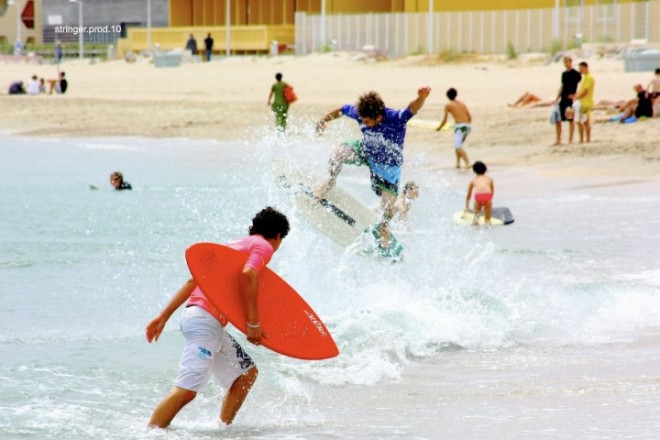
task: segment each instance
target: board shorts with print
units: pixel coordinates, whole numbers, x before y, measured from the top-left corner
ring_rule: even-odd
[[[176,387],[196,392],[202,391],[206,386],[212,374],[224,388],[229,388],[237,378],[241,376],[255,366],[251,358],[234,339],[222,326],[216,318],[201,307],[189,306],[184,310],[180,325],[181,330],[185,337],[186,343],[181,358],[178,375],[175,382]]]
[[[471,128],[470,124],[460,123],[454,126],[454,145],[457,150],[462,148],[465,141],[467,137],[471,132]]]
[[[370,170],[370,174],[371,188],[378,196],[382,195],[383,191],[387,192],[395,196],[398,195],[398,180],[394,183],[390,181],[375,171],[373,167],[369,164],[363,149],[362,142],[359,140],[353,140],[342,143],[344,144],[341,145],[350,146],[354,153],[354,159],[345,163],[356,166],[368,166]]]

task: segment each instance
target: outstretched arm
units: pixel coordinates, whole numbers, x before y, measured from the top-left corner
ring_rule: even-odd
[[[420,87],[417,92],[418,97],[409,104],[409,108],[412,114],[417,114],[424,104],[425,101],[430,94],[432,88],[428,87]]]
[[[326,127],[326,123],[338,118],[342,117],[341,108],[336,108],[323,117],[317,124],[316,129],[317,134],[322,134]]]
[[[436,129],[436,131],[438,131],[442,130],[442,129],[447,122],[449,111],[448,106],[445,107],[444,116],[440,124]]]
[[[465,210],[468,211],[469,209],[469,204],[472,193],[473,187],[473,182],[470,182],[467,193],[466,200]]]
[[[145,330],[146,337],[148,342],[157,341],[164,328],[166,323],[172,314],[188,299],[195,288],[196,284],[193,279],[189,279],[175,294],[161,313],[148,324]]]

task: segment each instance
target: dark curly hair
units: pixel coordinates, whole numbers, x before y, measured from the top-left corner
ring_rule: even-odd
[[[278,233],[282,239],[289,233],[290,228],[288,220],[286,216],[277,210],[271,207],[267,207],[256,214],[252,221],[252,225],[249,229],[249,235],[261,235],[267,239],[272,239],[277,238]]]
[[[372,119],[376,119],[378,116],[382,116],[385,112],[385,105],[382,99],[378,93],[371,91],[359,97],[357,105],[357,111],[360,117]]]
[[[481,175],[485,174],[487,170],[487,166],[482,162],[480,161],[476,161],[473,165],[473,170],[476,174]]]

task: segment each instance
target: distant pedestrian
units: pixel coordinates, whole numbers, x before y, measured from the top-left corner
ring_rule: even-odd
[[[440,132],[447,122],[450,113],[455,120],[454,129],[454,141],[456,161],[456,168],[460,168],[460,161],[463,160],[466,168],[472,167],[467,154],[464,148],[464,143],[466,139],[471,132],[472,117],[465,103],[456,99],[458,91],[454,88],[450,88],[446,93],[449,103],[445,106],[443,118],[436,130]]]
[[[23,43],[20,39],[16,41],[14,45],[14,54],[15,56],[19,56],[23,55],[23,51],[24,47]]]
[[[591,140],[591,114],[594,104],[594,91],[595,81],[593,75],[589,72],[589,68],[587,62],[581,62],[579,65],[580,73],[583,77],[580,83],[580,87],[574,98],[577,102],[574,103],[574,110],[575,117],[578,127],[580,143],[584,143],[585,137],[588,144]]]
[[[206,52],[206,57],[208,62],[212,61],[211,60],[211,56],[213,48],[214,42],[213,38],[212,38],[210,33],[208,33],[208,37],[204,40]]]
[[[562,122],[569,122],[569,143],[573,143],[574,130],[575,128],[573,115],[571,110],[578,85],[582,79],[582,75],[573,68],[573,59],[567,55],[563,59],[565,70],[562,74],[561,79],[561,86],[558,93],[557,100],[559,108],[559,121],[555,121],[556,131],[556,141],[554,145],[561,145]]]
[[[286,128],[288,108],[289,106],[284,94],[284,90],[288,85],[286,82],[282,81],[282,74],[280,73],[275,74],[276,82],[272,87],[269,95],[267,105],[271,106],[272,111],[275,113],[276,119],[276,126],[279,131],[284,132]]]
[[[61,61],[63,56],[63,49],[62,45],[60,41],[57,41],[55,47],[55,55],[56,61],[58,64],[62,62]]]
[[[191,53],[194,57],[197,53],[198,49],[197,42],[193,35],[194,34],[190,34],[189,38],[186,44],[186,49],[191,51]]]

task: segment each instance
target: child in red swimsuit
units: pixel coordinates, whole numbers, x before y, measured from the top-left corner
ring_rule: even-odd
[[[475,213],[473,225],[478,225],[479,215],[483,207],[485,214],[485,222],[487,226],[491,226],[492,200],[494,192],[494,186],[493,179],[485,175],[487,168],[483,162],[478,161],[473,164],[473,170],[477,176],[469,183],[466,200],[466,211],[469,210],[469,205],[472,193],[474,190],[474,209]]]

